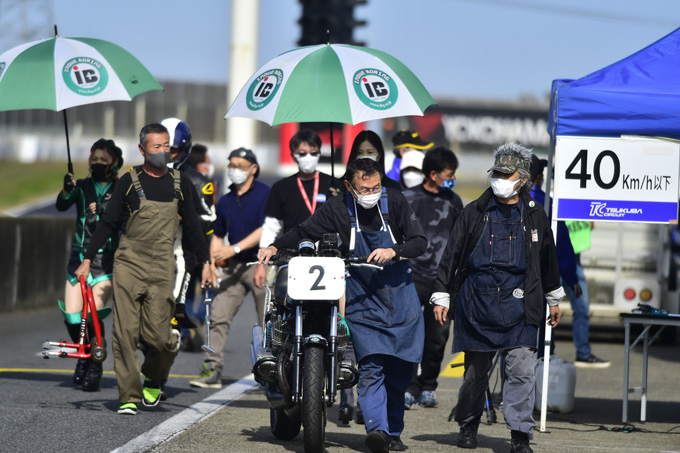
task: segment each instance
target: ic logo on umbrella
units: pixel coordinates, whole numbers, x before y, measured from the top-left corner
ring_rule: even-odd
[[[385,110],[394,106],[398,97],[398,92],[396,84],[391,76],[377,69],[364,68],[358,71],[354,74],[353,81],[355,92],[361,101],[368,107],[378,110]]]
[[[108,83],[108,73],[105,66],[101,62],[89,57],[78,57],[70,60],[64,65],[62,73],[66,85],[74,92],[81,95],[88,96],[96,95],[104,90]]]
[[[259,110],[263,108],[271,102],[283,81],[283,71],[279,69],[270,69],[256,77],[248,89],[247,101],[247,105],[250,110]]]

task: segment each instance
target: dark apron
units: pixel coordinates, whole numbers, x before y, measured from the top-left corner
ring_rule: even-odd
[[[478,242],[468,259],[467,266],[470,272],[462,285],[455,304],[454,329],[454,352],[467,351],[495,351],[522,346],[536,347],[537,328],[525,325],[524,286],[526,266],[525,224],[523,218],[523,203],[518,203],[511,211],[511,216],[506,218],[497,206],[496,201],[492,200],[484,218],[483,231]]]
[[[347,294],[346,317],[358,361],[371,354],[383,354],[397,357],[405,361],[419,363],[422,357],[424,338],[424,327],[422,313],[407,261],[394,261],[384,264],[382,270],[364,267],[351,267],[346,285]],[[368,256],[374,249],[391,247],[396,244],[389,226],[386,189],[384,187],[380,203],[380,209],[383,219],[383,227],[380,231],[368,232],[361,229],[356,217],[356,206],[352,194],[346,193],[347,203],[352,229],[352,238],[349,249],[351,254]]]

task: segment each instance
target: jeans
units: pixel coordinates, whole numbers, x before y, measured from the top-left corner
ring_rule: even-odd
[[[579,259],[577,257],[576,266],[576,271],[579,284],[582,290],[582,297],[576,298],[571,287],[562,283],[566,293],[570,301],[573,313],[573,323],[572,330],[577,359],[586,359],[590,357],[591,353],[591,349],[589,341],[589,306],[587,282],[585,276],[584,271]]]

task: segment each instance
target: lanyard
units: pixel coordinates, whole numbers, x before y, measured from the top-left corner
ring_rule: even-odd
[[[311,203],[305,189],[304,188],[299,175],[298,174],[297,180],[298,186],[301,193],[303,199],[307,207],[312,215],[314,214],[316,208],[319,185],[319,174],[318,170],[315,174],[315,178],[313,196],[313,203]]]

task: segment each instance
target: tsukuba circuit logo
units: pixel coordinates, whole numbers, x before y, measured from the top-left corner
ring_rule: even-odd
[[[257,76],[249,87],[246,100],[247,106],[250,110],[257,111],[267,106],[275,96],[283,81],[283,71],[279,69],[270,69]]]
[[[62,72],[64,81],[67,87],[75,93],[84,96],[90,96],[98,94],[104,91],[108,83],[108,72],[105,66],[99,61],[89,57],[78,57],[70,60],[64,65]]]
[[[396,103],[398,96],[398,91],[397,86],[392,76],[382,71],[375,69],[365,68],[356,72],[353,77],[353,83],[356,95],[368,107],[378,110],[385,110],[393,107]]]

